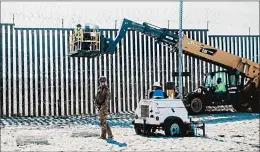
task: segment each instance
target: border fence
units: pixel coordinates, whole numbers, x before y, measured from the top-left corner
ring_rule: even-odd
[[[141,98],[145,98],[154,81],[160,81],[163,85],[168,81],[173,81],[177,85],[177,77],[173,77],[173,72],[177,72],[178,63],[176,53],[171,53],[167,47],[155,43],[154,39],[133,30],[128,30],[125,38],[120,42],[118,51],[114,54],[110,55],[105,55],[95,58],[71,58],[67,56],[69,45],[69,40],[68,36],[74,29],[54,28],[18,28],[11,24],[0,24],[0,116],[49,116],[94,114],[97,112],[93,104],[93,98],[97,90],[98,84],[97,80],[100,75],[105,75],[108,79],[108,84],[110,88],[112,97],[110,107],[112,113],[133,111],[136,107],[138,102]],[[208,35],[208,29],[184,29],[183,31],[188,37],[236,55],[247,58],[255,62],[259,62],[259,51],[260,35]],[[208,72],[218,70],[220,67],[211,64],[183,54],[183,72],[191,72],[191,77],[184,77],[183,81],[183,85],[188,91],[192,91],[201,84],[204,78],[204,74]],[[118,34],[116,29],[102,29],[103,34],[108,37],[114,37]]]

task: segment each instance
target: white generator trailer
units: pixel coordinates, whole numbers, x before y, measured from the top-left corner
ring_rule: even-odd
[[[203,136],[205,136],[205,124],[199,124],[198,122],[194,122],[189,118],[187,110],[182,100],[178,99],[168,98],[170,99],[143,99],[139,102],[135,111],[134,121],[132,123],[134,127],[136,134],[141,135],[148,135],[158,130],[164,130],[165,136],[186,136],[191,137],[198,136],[198,129],[203,129]]]

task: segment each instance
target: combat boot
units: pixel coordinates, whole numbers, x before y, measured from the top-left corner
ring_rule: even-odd
[[[99,139],[106,139],[106,131],[102,130],[101,133],[101,137],[100,135]]]
[[[106,139],[106,137],[101,136],[99,137],[97,138],[99,139]]]
[[[109,139],[113,139],[114,138],[113,135],[112,136],[108,136]]]
[[[111,138],[112,140],[113,136],[110,126],[107,124],[106,130],[107,129],[108,138]]]

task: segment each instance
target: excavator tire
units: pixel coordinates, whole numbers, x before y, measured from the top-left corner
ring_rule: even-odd
[[[249,107],[249,103],[245,103],[243,104],[239,104],[233,105],[233,108],[238,112],[246,112],[247,111]]]
[[[203,102],[200,98],[197,97],[197,98],[192,99],[190,102],[190,106],[188,110],[189,114],[194,115],[201,114],[205,112],[205,106]]]
[[[255,104],[256,102],[255,106],[253,103],[251,108],[252,110],[252,112],[256,113],[260,113],[260,100],[257,102],[256,100]]]
[[[258,92],[257,97],[255,101],[251,103],[251,108],[253,113],[260,113],[260,96]]]

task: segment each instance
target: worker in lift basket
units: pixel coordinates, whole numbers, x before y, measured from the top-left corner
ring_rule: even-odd
[[[163,92],[160,82],[154,82],[153,87],[153,91],[149,93],[149,98],[160,99],[168,98],[167,94],[164,92]]]
[[[84,31],[83,36],[84,34],[83,38],[84,42],[86,40],[91,40],[91,36],[90,31],[91,33],[91,29],[89,24],[85,24]],[[91,43],[83,42],[82,45],[82,50],[91,50]]]
[[[222,82],[221,78],[218,78],[217,81],[216,88],[215,92],[218,93],[225,93],[226,92],[226,88],[224,83]]]
[[[77,42],[75,43],[75,47],[78,51],[80,45],[79,41],[82,42],[83,38],[83,29],[81,28],[81,24],[77,24],[77,26],[74,30],[74,42]]]
[[[106,84],[106,77],[102,76],[99,79],[99,83],[100,83],[97,94],[95,98],[95,104],[99,111],[100,118],[101,134],[100,138],[103,139],[107,138],[106,137],[106,133],[108,136],[108,138],[113,138],[112,132],[110,127],[106,120],[109,113],[109,108],[110,96],[110,92],[108,86]]]

